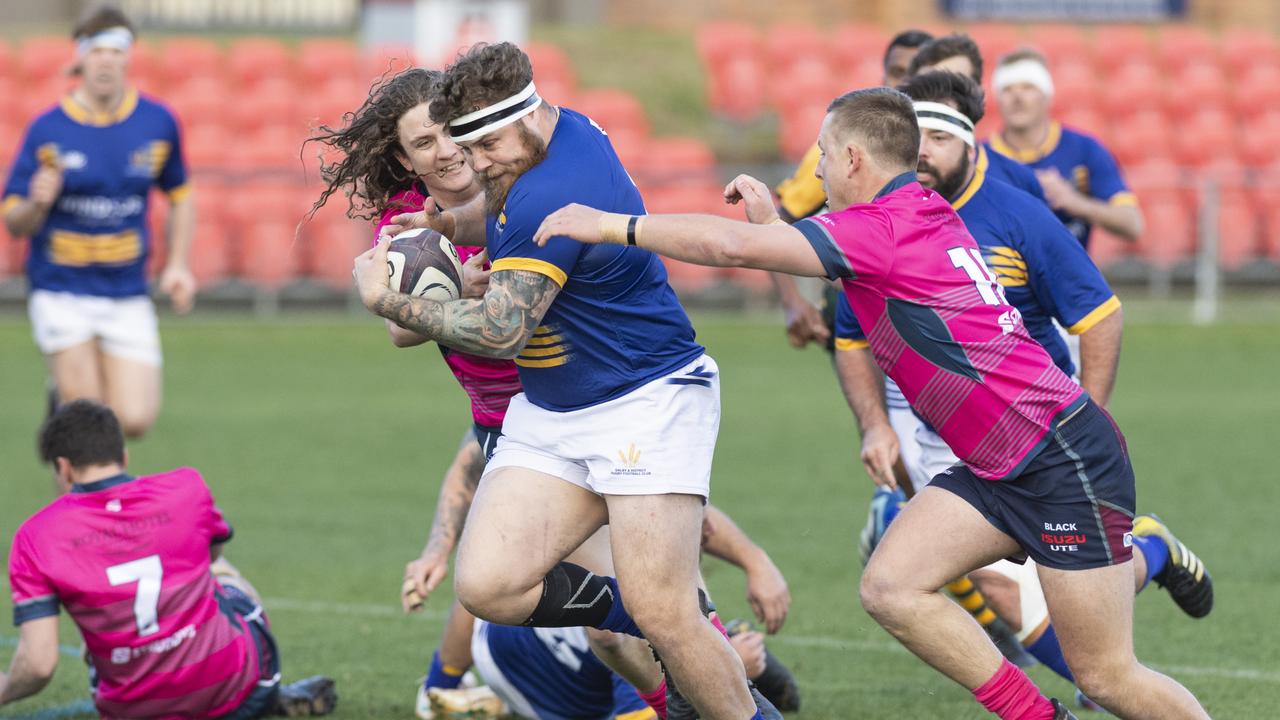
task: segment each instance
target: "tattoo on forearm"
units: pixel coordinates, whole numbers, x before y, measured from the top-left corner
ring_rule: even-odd
[[[483,298],[443,303],[402,294],[389,293],[377,303],[374,312],[424,336],[461,351],[483,356],[511,358],[519,352],[559,292],[559,286],[547,275],[523,270],[505,270],[492,273],[489,288]]]
[[[448,478],[441,488],[435,514],[425,551],[447,554],[453,550],[460,536],[485,464],[483,453],[478,446],[471,451],[461,469],[462,473],[461,482]]]

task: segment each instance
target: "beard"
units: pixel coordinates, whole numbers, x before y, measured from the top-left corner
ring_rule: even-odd
[[[932,189],[948,200],[953,200],[963,188],[968,178],[971,166],[969,155],[967,151],[962,156],[959,165],[950,173],[942,174],[933,166],[923,161],[918,164],[917,172],[924,172],[929,174],[934,178]]]
[[[547,146],[545,142],[522,123],[516,123],[523,156],[500,170],[497,174],[489,174],[498,168],[492,167],[480,177],[480,183],[485,192],[485,204],[486,214],[496,216],[503,210],[509,192],[515,181],[526,172],[544,160],[547,154]]]

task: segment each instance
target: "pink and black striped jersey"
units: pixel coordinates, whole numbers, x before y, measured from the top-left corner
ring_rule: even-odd
[[[57,614],[63,605],[80,630],[97,676],[96,706],[103,717],[202,718],[226,714],[241,704],[260,680],[259,655],[247,625],[240,616],[220,609],[217,584],[210,572],[210,546],[228,540],[232,533],[199,473],[190,467],[140,478],[122,475],[75,487],[27,520],[16,532],[9,561],[15,625]]]
[[[914,173],[905,173],[887,185],[873,201],[795,223],[820,256],[830,279],[839,279],[880,367],[899,385],[912,407],[928,422],[976,475],[994,480],[1015,476],[1034,455],[1057,424],[1085,402],[1085,392],[1057,367],[1047,352],[1025,331],[1019,311],[1007,302],[1004,292],[960,218],[944,198],[916,182]]]

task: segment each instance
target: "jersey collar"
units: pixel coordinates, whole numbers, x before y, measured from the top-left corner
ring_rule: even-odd
[[[959,211],[977,193],[984,183],[987,167],[987,160],[984,154],[979,147],[979,154],[977,162],[975,164],[975,171],[973,176],[968,184],[963,191],[951,204],[954,210]]]
[[[105,127],[119,123],[126,119],[133,113],[137,106],[139,97],[136,88],[131,87],[126,90],[119,104],[114,110],[106,112],[97,112],[85,107],[78,102],[69,94],[61,99],[61,108],[66,115],[79,124],[94,127]]]
[[[906,171],[891,180],[877,193],[873,199],[877,199],[909,184],[917,182],[916,171]]]
[[[1038,147],[1025,150],[1017,150],[1005,142],[1001,134],[997,134],[991,138],[990,144],[994,150],[1004,155],[1024,164],[1034,163],[1052,153],[1057,147],[1061,139],[1062,127],[1058,121],[1051,121],[1048,132],[1045,139]]]
[[[72,485],[70,492],[75,493],[89,493],[103,490],[132,481],[136,477],[125,473],[121,473],[104,479],[88,483]]]

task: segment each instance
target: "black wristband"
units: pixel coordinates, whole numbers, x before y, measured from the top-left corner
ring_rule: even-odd
[[[633,215],[628,219],[627,232],[627,244],[630,246],[637,246],[635,229],[638,221],[638,216]]]

